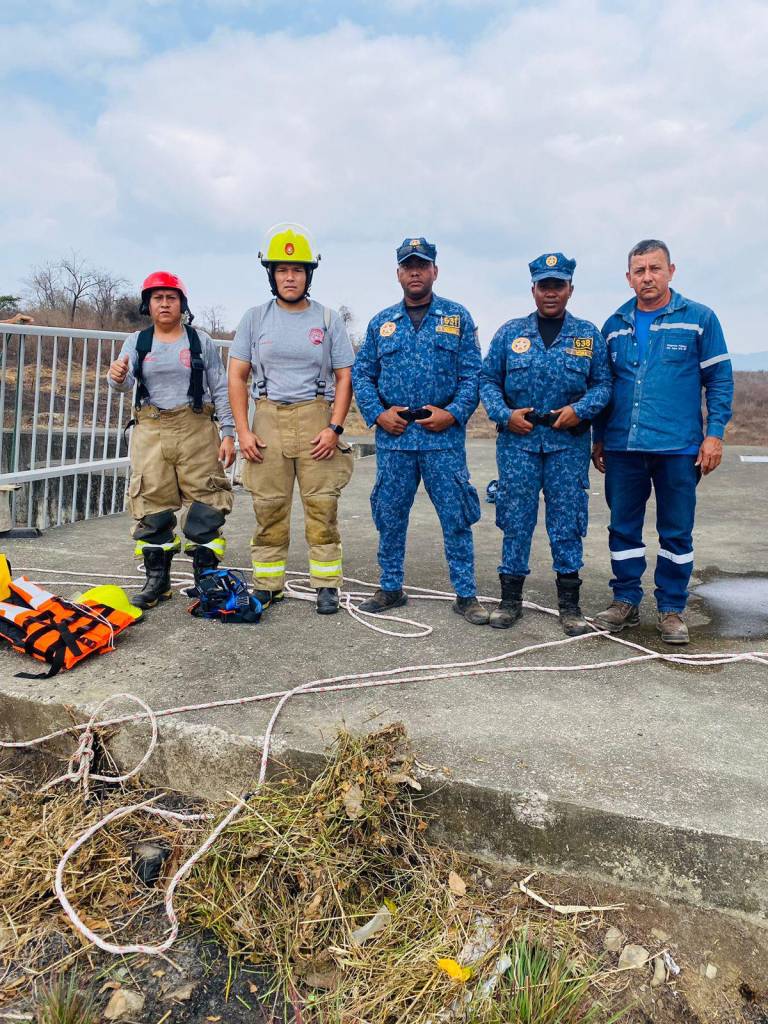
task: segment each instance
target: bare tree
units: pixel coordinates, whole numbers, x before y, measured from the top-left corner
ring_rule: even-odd
[[[352,345],[355,352],[359,350],[363,340],[359,333],[354,330],[352,325],[357,321],[353,312],[347,305],[340,305],[338,312],[346,329]]]
[[[62,259],[60,264],[62,287],[68,303],[71,324],[74,325],[77,308],[82,299],[94,291],[97,274],[79,254],[73,251],[68,257]]]
[[[58,264],[49,262],[33,268],[30,276],[26,282],[34,302],[38,306],[47,310],[54,310],[60,308],[64,302],[64,298],[60,275],[60,268]]]
[[[218,337],[228,332],[224,322],[224,317],[225,311],[223,306],[219,305],[215,305],[201,309],[199,314],[200,320],[203,326],[212,337]]]
[[[94,272],[93,286],[90,295],[90,302],[96,313],[100,328],[104,329],[114,321],[118,300],[125,296],[125,291],[128,284],[126,279],[114,276],[107,271],[102,270]]]

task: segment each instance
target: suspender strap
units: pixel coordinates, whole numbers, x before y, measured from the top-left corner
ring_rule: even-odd
[[[134,374],[136,385],[135,408],[140,409],[144,403],[149,402],[149,393],[144,380],[143,371],[143,363],[146,356],[151,350],[152,346],[154,329],[151,327],[141,331],[138,337],[136,349],[137,359]]]
[[[257,322],[254,326],[254,340],[252,348],[252,357],[253,375],[256,392],[256,398],[267,398],[267,392],[266,382],[263,365],[260,355],[259,335],[265,312],[273,300],[271,300],[258,308]]]
[[[316,381],[316,397],[325,396],[327,384],[327,379],[331,369],[331,344],[330,331],[331,311],[328,307],[323,307],[323,315],[324,329],[322,347],[322,359],[320,373]]]
[[[203,386],[205,366],[202,356],[201,342],[196,330],[190,326],[185,326],[190,346],[190,361],[191,369],[188,396],[191,400],[193,411],[199,413],[203,410]]]

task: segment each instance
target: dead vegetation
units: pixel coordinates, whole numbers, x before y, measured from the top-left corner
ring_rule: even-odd
[[[186,931],[202,929],[217,936],[236,964],[257,966],[272,980],[264,1000],[285,1008],[285,1019],[321,1024],[414,1024],[454,1020],[485,1024],[511,1019],[546,1024],[613,1019],[607,1008],[627,982],[596,951],[602,915],[588,913],[572,921],[532,906],[516,887],[500,894],[450,852],[429,846],[400,727],[360,740],[340,734],[321,776],[311,784],[287,774],[249,798],[247,808],[178,890],[177,908]],[[86,807],[77,793],[34,792],[15,778],[2,781],[0,869],[3,956],[8,965],[0,987],[0,1003],[29,999],[42,979],[82,961],[95,968],[99,955],[71,931],[52,890],[53,874],[62,852],[88,826],[129,797],[113,795]],[[111,941],[158,941],[165,923],[157,916],[163,891],[141,886],[131,868],[131,849],[148,831],[172,850],[165,867],[166,879],[210,828],[121,819],[102,831],[71,860],[65,883],[69,897],[88,925]]]

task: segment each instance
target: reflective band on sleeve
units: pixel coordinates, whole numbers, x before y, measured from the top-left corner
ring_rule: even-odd
[[[611,551],[610,554],[611,560],[621,561],[634,558],[645,557],[646,548],[644,546],[638,548],[619,551]]]
[[[173,541],[162,544],[153,544],[139,539],[134,550],[134,556],[140,557],[145,549],[161,549],[167,552],[171,552],[175,553],[180,551],[181,547],[181,542],[179,536],[174,536]]]
[[[310,559],[309,561],[310,575],[318,577],[334,577],[342,574],[342,564],[340,560],[329,562],[321,562]]]
[[[725,361],[730,361],[730,354],[726,352],[700,362],[700,368],[702,369],[715,364]]]
[[[605,339],[606,343],[607,343],[614,338],[623,335],[632,334],[632,329],[630,328],[618,329],[620,330],[613,331],[608,334]]]
[[[252,565],[254,573],[259,576],[279,576],[285,573],[286,562],[282,561],[266,563],[260,563],[253,560]]]
[[[685,554],[675,554],[664,549],[660,548],[658,553],[659,557],[665,558],[676,564],[686,564],[694,561],[694,555],[693,551]]]
[[[651,331],[655,331],[667,329],[672,330],[676,329],[681,330],[687,330],[694,331],[700,335],[703,334],[704,329],[701,325],[695,324],[676,322],[663,322],[658,324],[652,324],[650,328]]]

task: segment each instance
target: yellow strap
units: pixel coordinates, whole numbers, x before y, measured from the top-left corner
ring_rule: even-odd
[[[138,557],[142,556],[145,548],[158,548],[168,552],[176,553],[180,551],[181,547],[181,542],[179,536],[174,536],[173,541],[158,545],[147,542],[142,540],[138,540],[133,554]]]
[[[10,596],[10,592],[11,570],[7,558],[4,554],[0,554],[0,600],[4,600]]]

